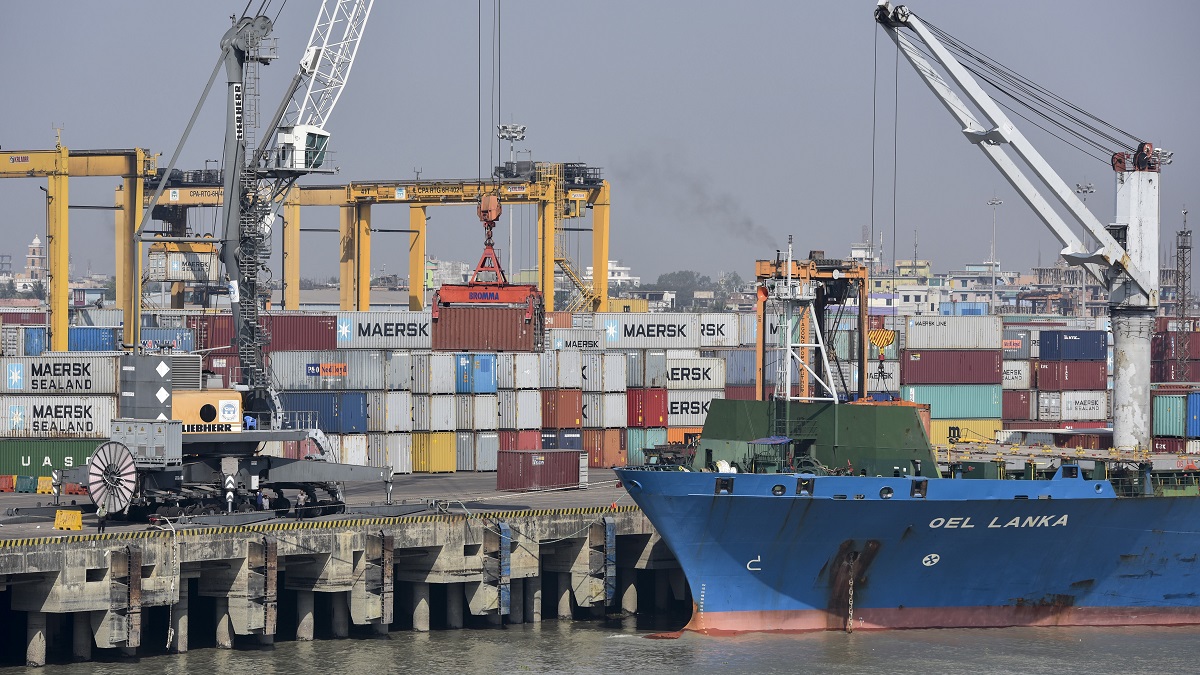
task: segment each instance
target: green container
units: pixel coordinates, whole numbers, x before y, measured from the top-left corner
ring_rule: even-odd
[[[1152,435],[1158,437],[1174,437],[1181,438],[1185,437],[1187,416],[1186,412],[1187,404],[1187,395],[1159,395],[1153,397],[1152,426]]]
[[[947,419],[970,418],[977,419],[990,418],[997,419],[1001,417],[1002,407],[1002,385],[903,385],[901,389],[901,398],[906,401],[929,404],[931,408],[931,419]]]
[[[85,465],[91,454],[103,441],[96,439],[0,439],[0,475],[8,474],[33,477],[36,489],[36,476],[50,476],[53,469],[62,469]]]

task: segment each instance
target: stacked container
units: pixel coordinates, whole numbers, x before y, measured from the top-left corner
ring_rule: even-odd
[[[1107,367],[1108,337],[1107,331],[1089,330],[1056,329],[1040,331],[1036,381],[1038,394],[1038,421],[1055,427],[1072,428],[1078,424],[1102,423],[1111,418],[1111,395],[1108,390],[1108,371]]]
[[[541,388],[541,355],[529,353],[503,353],[497,355],[498,418],[498,451],[541,449],[542,406]]]
[[[626,392],[628,379],[628,356],[622,352],[584,352],[582,373],[583,389],[581,424],[583,430],[581,435],[582,449],[588,453],[589,468],[607,468],[625,465],[624,430],[628,425],[628,413]]]
[[[1152,360],[1151,371],[1152,381],[1162,383],[1189,382],[1200,382],[1200,330],[1200,319],[1190,319],[1178,320],[1161,317],[1156,320],[1155,331],[1152,337]]]
[[[931,408],[930,441],[935,444],[944,444],[961,440],[994,441],[1001,427],[1003,362],[1001,318],[997,316],[922,316],[906,318],[905,349],[900,353],[902,394],[904,400],[929,404]]]

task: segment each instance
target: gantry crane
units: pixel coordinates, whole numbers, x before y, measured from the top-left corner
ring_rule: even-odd
[[[1153,317],[1158,304],[1159,170],[1170,156],[1141,141],[1135,148],[1115,152],[1111,158],[1117,185],[1116,223],[1104,226],[1045,160],[943,42],[944,33],[929,26],[904,5],[893,6],[889,0],[880,0],[873,17],[956,121],[969,141],[981,150],[1064,246],[1060,255],[1070,264],[1082,266],[1108,289],[1114,347],[1114,378],[1113,401],[1114,444],[1118,450],[1144,450],[1150,448],[1150,339]],[[1047,189],[1050,197],[1093,237],[1100,246],[1091,253],[1007,152],[1012,151]],[[958,90],[982,115],[978,119],[927,58],[926,54],[943,69]],[[953,48],[962,52],[965,47],[956,41]]]

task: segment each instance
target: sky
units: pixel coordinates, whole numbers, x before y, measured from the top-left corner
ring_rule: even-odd
[[[866,230],[884,238],[884,259],[923,258],[940,273],[989,259],[994,195],[1004,203],[995,209],[997,258],[1006,270],[1051,263],[1061,246],[931,94],[872,19],[871,0],[824,2],[556,2],[541,0],[499,2],[499,60],[493,64],[494,3],[379,1],[375,4],[347,85],[328,124],[339,175],[304,179],[312,183],[421,178],[476,179],[509,153],[492,138],[495,121],[528,125],[523,158],[600,166],[612,187],[610,254],[648,282],[674,270],[752,275],[754,259],[772,258],[792,234],[800,258],[817,249],[841,258]],[[166,165],[218,57],[220,38],[246,0],[191,2],[46,0],[7,4],[0,58],[5,65],[0,149],[53,149],[57,127],[68,149],[147,147]],[[1162,240],[1171,246],[1187,205],[1200,206],[1200,137],[1190,122],[1200,108],[1200,41],[1190,34],[1195,7],[1189,2],[1092,0],[980,2],[913,0],[912,11],[961,40],[1117,127],[1177,153],[1162,178]],[[274,110],[304,48],[319,6],[318,0],[273,1],[279,60],[261,71],[263,118]],[[1068,185],[1093,183],[1087,203],[1103,223],[1113,219],[1114,183],[1112,168],[1014,119]],[[27,242],[46,230],[40,179],[0,180],[0,250],[21,263]],[[430,209],[429,255],[474,263],[482,247],[482,231],[472,208]],[[72,210],[71,252],[76,271],[113,272],[112,212]],[[179,167],[202,168],[221,156],[225,102],[218,84],[185,146]],[[322,279],[337,274],[336,234],[312,232],[301,236],[303,276]],[[407,234],[375,236],[371,266],[378,272],[407,273]],[[513,207],[513,267],[532,265],[536,237],[531,207]],[[71,205],[112,204],[115,179],[81,177],[70,182]],[[407,227],[407,208],[375,207],[375,227]],[[337,227],[337,210],[311,208],[302,213],[303,227]],[[590,262],[590,234],[581,233],[568,246],[580,265]],[[508,262],[507,214],[496,240]],[[211,228],[216,214],[196,214],[194,225]]]

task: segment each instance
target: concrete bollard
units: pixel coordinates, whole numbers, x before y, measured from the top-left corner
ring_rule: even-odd
[[[171,608],[171,615],[173,635],[170,647],[170,651],[174,653],[184,653],[188,651],[189,609],[188,583],[185,579],[179,593],[179,601]]]
[[[637,581],[637,570],[631,569],[621,569],[619,575],[621,608],[624,613],[629,614],[636,614],[638,601],[636,579]]]
[[[424,582],[415,582],[412,584],[413,592],[413,631],[424,632],[430,631],[430,593],[429,584]]]
[[[297,594],[297,610],[298,620],[296,637],[297,641],[312,641],[314,638],[314,592],[310,590],[300,590],[296,592]]]
[[[215,597],[216,611],[216,647],[219,649],[232,649],[233,645],[233,632],[232,623],[228,613],[228,599],[224,597]]]
[[[46,639],[47,613],[32,611],[27,613],[27,635],[26,666],[35,667],[44,666],[46,662],[47,644]]]
[[[525,578],[525,616],[527,622],[540,623],[542,619],[542,594],[543,590],[542,577]]]
[[[562,619],[571,619],[573,615],[571,609],[571,573],[567,572],[558,572],[558,597],[557,618]]]

